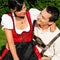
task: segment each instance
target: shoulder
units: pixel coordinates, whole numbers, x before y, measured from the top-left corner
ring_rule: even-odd
[[[8,15],[10,14],[4,14],[3,13],[2,18],[12,18]]]
[[[60,30],[57,26],[54,34],[55,36],[59,35],[58,36],[55,42],[55,46],[58,46],[56,47],[60,49],[60,36],[59,32],[60,34]]]
[[[55,32],[58,33],[60,33],[60,30],[57,26]]]

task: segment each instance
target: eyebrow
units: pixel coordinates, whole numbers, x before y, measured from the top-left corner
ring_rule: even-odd
[[[40,14],[41,14],[43,19],[47,19],[42,15],[41,11]]]
[[[43,19],[44,17],[44,15],[43,17],[42,12],[39,13],[42,15]]]
[[[42,18],[45,19],[47,19],[43,16],[42,14]]]

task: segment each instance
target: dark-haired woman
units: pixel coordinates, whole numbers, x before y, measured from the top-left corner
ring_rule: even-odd
[[[31,42],[32,38],[32,29],[33,21],[37,19],[37,17],[40,12],[39,10],[35,9],[31,9],[28,11],[26,11],[26,7],[24,1],[25,0],[8,0],[8,4],[9,8],[11,11],[12,12],[8,14],[4,14],[2,17],[2,22],[1,23],[3,27],[1,28],[5,31],[6,37],[6,41],[7,41],[6,45],[6,49],[3,51],[2,56],[2,60],[23,60],[24,56],[23,58],[23,52],[25,51],[23,51],[26,47],[26,45]],[[37,58],[38,53],[33,53],[35,54],[32,54],[31,58],[27,59],[30,60],[38,60],[38,56]],[[23,46],[17,50],[17,48],[20,43],[20,46]],[[26,42],[27,44],[25,44]],[[39,57],[40,59],[40,56]]]

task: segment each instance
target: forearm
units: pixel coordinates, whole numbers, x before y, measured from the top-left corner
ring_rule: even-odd
[[[9,49],[13,57],[13,59],[17,58],[18,57],[17,54],[16,49],[14,43],[11,42],[11,45],[9,42]]]

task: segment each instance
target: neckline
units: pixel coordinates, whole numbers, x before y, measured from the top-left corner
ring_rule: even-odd
[[[24,31],[28,32],[30,29],[30,27],[27,16],[26,16],[28,24],[28,26],[24,29],[20,30],[22,29],[17,29],[15,26],[16,22],[15,24],[15,17],[13,12],[12,14],[14,22],[14,28],[16,32],[17,33],[20,34]],[[17,31],[17,30],[21,32],[19,33]]]

